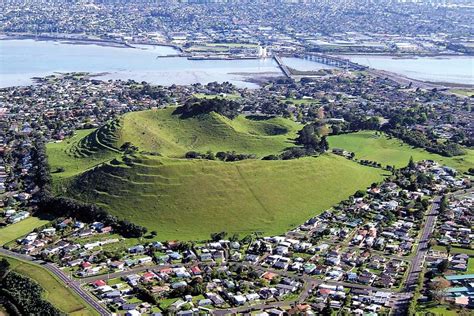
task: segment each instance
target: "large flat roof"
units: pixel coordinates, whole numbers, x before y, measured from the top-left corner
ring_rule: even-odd
[[[445,276],[446,279],[452,281],[457,280],[474,279],[474,274],[466,274],[462,275],[451,275]]]

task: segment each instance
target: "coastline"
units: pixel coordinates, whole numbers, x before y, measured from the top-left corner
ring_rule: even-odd
[[[379,69],[370,68],[366,71],[371,74],[382,77],[386,77],[401,84],[407,85],[412,83],[413,87],[418,87],[424,89],[431,89],[435,88],[440,89],[450,89],[457,88],[466,89],[470,89],[474,88],[474,84],[460,83],[447,82],[427,81],[411,78],[401,74]]]
[[[118,41],[98,39],[79,38],[63,37],[43,35],[23,34],[10,34],[1,34],[0,41],[5,40],[26,40],[45,41],[60,42],[65,44],[74,45],[94,45],[106,47],[131,48],[135,48],[127,43]]]

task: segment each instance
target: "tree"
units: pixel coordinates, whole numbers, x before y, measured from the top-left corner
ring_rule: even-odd
[[[210,235],[212,241],[216,242],[225,238],[226,238],[227,234],[227,232],[226,232],[222,231],[224,232],[215,233],[211,233],[211,237]]]
[[[366,194],[366,192],[362,190],[359,190],[355,192],[354,197],[356,198],[360,198],[365,196]]]
[[[451,253],[452,247],[451,245],[450,245],[446,245],[446,251],[448,255],[448,258]]]
[[[442,260],[438,265],[437,267],[438,271],[442,273],[446,272],[449,266],[449,261],[447,260]]]
[[[442,302],[446,289],[450,287],[450,282],[447,280],[443,278],[439,278],[429,283],[428,287],[430,291],[431,296],[437,301],[440,303]]]
[[[441,213],[444,213],[447,209],[449,205],[448,200],[446,195],[443,195],[443,196],[440,202],[439,209]]]
[[[412,156],[410,156],[410,159],[408,164],[408,168],[411,170],[415,169],[415,164]]]
[[[328,298],[327,297],[326,306],[322,309],[321,314],[321,315],[326,316],[331,316],[332,314],[332,309],[330,303],[330,299]]]
[[[329,148],[329,144],[327,140],[327,137],[325,136],[324,135],[321,139],[320,144],[319,142],[319,147],[322,152],[324,152],[328,150]]]
[[[4,258],[3,257],[0,261],[0,281],[3,277],[8,271],[10,267],[10,265],[9,261]]]

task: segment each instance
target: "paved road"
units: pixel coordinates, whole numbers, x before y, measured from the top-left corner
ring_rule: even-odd
[[[415,252],[415,254],[411,261],[404,289],[404,293],[397,294],[392,302],[392,306],[391,315],[406,315],[407,313],[408,307],[413,296],[413,293],[416,288],[420,274],[422,270],[423,262],[427,253],[429,239],[434,229],[438,213],[441,197],[435,197],[426,217],[426,219],[423,225],[419,242]]]
[[[27,255],[20,254],[13,252],[0,248],[0,253],[7,256],[31,262],[33,264],[43,267],[47,269],[61,280],[65,285],[71,289],[92,307],[101,315],[112,315],[109,311],[97,302],[95,298],[85,290],[81,288],[79,283],[72,280],[61,270],[54,265],[50,263],[46,263],[40,260],[36,260],[32,257]]]
[[[436,221],[438,213],[439,206],[441,198],[439,197],[435,197],[426,218],[418,245],[415,251],[415,255],[412,261],[407,278],[405,286],[405,291],[410,292],[414,290],[418,281],[419,275],[422,269],[422,265],[428,249],[428,244],[429,238],[432,233],[435,226]]]

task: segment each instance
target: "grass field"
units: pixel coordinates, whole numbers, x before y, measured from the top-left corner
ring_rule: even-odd
[[[474,274],[474,258],[470,258],[468,262],[468,265],[466,273],[469,274]]]
[[[4,257],[0,255],[0,258],[5,258],[9,261],[11,269],[36,281],[44,290],[44,298],[50,302],[56,307],[69,315],[82,316],[97,315],[97,313],[73,292],[69,289],[47,270],[37,265],[32,264],[25,261],[18,260],[10,257]]]
[[[441,316],[453,316],[458,315],[459,309],[453,309],[452,307],[444,305],[441,305],[434,303],[435,304],[423,305],[418,309],[416,315],[421,316],[428,315],[426,314],[431,313],[430,315]]]
[[[236,100],[241,98],[241,96],[240,95],[236,93],[232,94],[218,95],[210,94],[198,93],[197,93],[193,95],[193,96],[200,99],[212,99],[217,98],[221,99]]]
[[[474,97],[474,89],[450,89],[452,90],[448,90],[452,93],[463,96]]]
[[[299,99],[293,98],[285,98],[280,101],[284,103],[289,102],[295,105],[309,104],[314,103],[318,103],[318,101],[314,99],[310,98]]]
[[[355,158],[360,159],[365,159],[379,162],[383,165],[394,165],[397,167],[402,167],[407,165],[411,155],[415,161],[429,159],[437,161],[442,164],[447,165],[461,171],[466,171],[470,168],[474,167],[474,150],[467,150],[467,155],[452,157],[444,157],[440,155],[430,153],[424,150],[418,148],[414,148],[397,139],[388,137],[384,135],[377,135],[372,131],[362,131],[357,133],[347,134],[343,134],[329,137],[329,143],[331,148],[341,148],[355,153]]]
[[[85,144],[86,140],[89,140],[93,138],[90,134],[94,134],[95,129],[90,129],[86,130],[78,130],[74,136],[61,142],[51,143],[47,144],[47,149],[48,161],[51,167],[53,179],[56,180],[67,178],[77,175],[105,161],[109,161],[115,157],[117,153],[105,149],[101,149],[97,146],[93,149],[92,145]],[[59,168],[63,168],[64,172],[55,172]]]
[[[41,219],[37,217],[29,217],[29,218],[14,224],[5,227],[0,229],[0,246],[1,246],[22,236],[29,233],[36,228],[46,224],[50,221],[47,219]]]
[[[452,247],[450,252],[452,253],[450,254],[456,254],[461,253],[466,254],[470,256],[474,257],[474,249],[468,249],[457,247]],[[447,250],[445,246],[437,245],[432,249],[439,251],[447,252]]]

